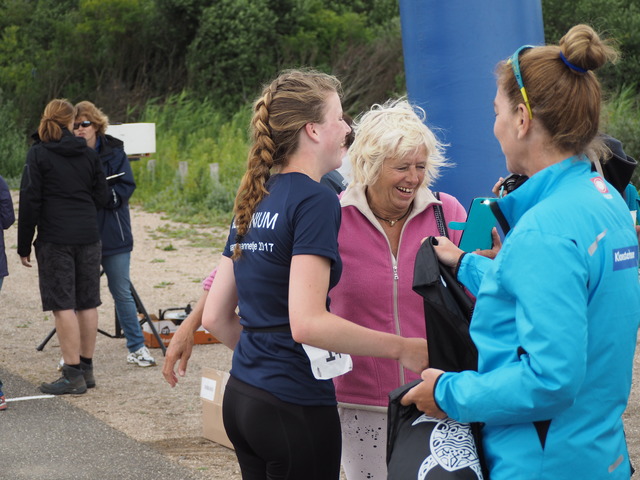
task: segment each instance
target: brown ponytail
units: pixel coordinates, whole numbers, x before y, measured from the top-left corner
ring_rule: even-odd
[[[74,108],[72,104],[65,99],[54,99],[48,103],[41,118],[40,124],[38,130],[38,135],[43,142],[59,141],[62,136],[62,129],[67,128],[74,118]]]

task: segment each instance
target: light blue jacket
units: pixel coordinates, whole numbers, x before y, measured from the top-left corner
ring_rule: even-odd
[[[633,360],[640,314],[640,286],[638,282],[638,242],[627,207],[619,194],[590,169],[588,162],[573,157],[540,171],[515,191],[497,202],[505,221],[512,226],[497,257],[493,261],[477,255],[465,255],[457,276],[478,299],[471,324],[471,335],[479,350],[479,372],[445,373],[436,384],[435,397],[439,405],[450,417],[463,422],[484,422],[484,445],[492,480],[536,479],[629,479],[630,468],[622,421],[631,386]]]

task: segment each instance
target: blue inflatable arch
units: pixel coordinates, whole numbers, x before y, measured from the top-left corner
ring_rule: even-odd
[[[455,195],[467,210],[473,198],[479,196],[491,196],[491,188],[499,177],[507,175],[504,158],[499,145],[493,134],[494,111],[492,105],[496,90],[495,67],[499,61],[507,58],[522,44],[540,45],[544,43],[541,0],[400,0],[400,9],[408,99],[426,110],[428,126],[434,130],[439,138],[448,143],[447,156],[456,166],[444,170],[434,189]]]

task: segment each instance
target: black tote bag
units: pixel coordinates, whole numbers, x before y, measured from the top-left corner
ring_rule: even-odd
[[[414,405],[402,406],[399,402],[406,392],[421,381],[417,380],[392,391],[389,396],[387,443],[388,480],[488,480],[488,474],[482,458],[481,425],[461,423],[449,418],[435,419],[419,411]],[[450,269],[439,262],[433,248],[434,239],[430,236],[419,249],[415,262],[413,288],[424,300],[430,366],[447,371],[477,370],[477,350],[469,334],[469,326],[474,303],[454,277]]]
[[[431,367],[447,371],[477,370],[477,350],[469,334],[469,327],[474,306],[474,302],[458,282],[450,268],[440,263],[433,248],[434,237],[428,237],[421,246],[416,256],[414,271],[413,290],[424,298],[425,319],[429,353],[429,363]]]
[[[399,401],[409,389],[418,384],[421,380],[416,380],[391,392],[388,413],[387,468],[389,480],[487,480],[489,476],[484,473],[478,450],[473,424],[464,424],[448,418],[436,419],[421,412],[414,405],[402,406]]]

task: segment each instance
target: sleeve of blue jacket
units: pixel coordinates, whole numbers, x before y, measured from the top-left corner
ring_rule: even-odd
[[[513,352],[502,352],[501,360],[482,364],[481,372],[444,373],[438,382],[435,393],[436,401],[449,416],[463,422],[477,421],[495,425],[520,423],[551,419],[554,415],[570,406],[584,379],[586,367],[587,311],[587,262],[570,239],[532,230],[515,232],[494,262],[501,262],[484,276],[482,288],[491,287],[504,306],[504,299],[509,307],[494,311],[491,297],[484,302],[479,298],[474,318],[484,316],[482,322],[491,322],[491,315],[510,315],[515,325]],[[475,272],[466,257],[458,276],[465,285],[473,285]],[[479,344],[479,349],[482,363],[483,345]]]
[[[466,254],[462,259],[458,273],[458,280],[462,282],[467,289],[475,296],[477,296],[480,285],[486,271],[492,265],[492,260],[483,256],[475,254]]]

